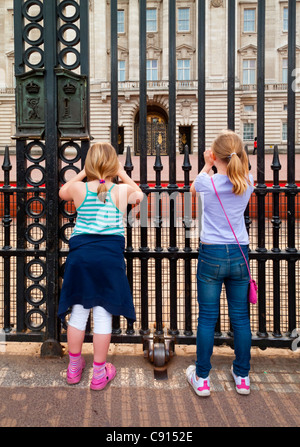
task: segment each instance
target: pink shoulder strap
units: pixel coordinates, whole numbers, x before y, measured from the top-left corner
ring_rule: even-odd
[[[244,258],[248,271],[250,279],[251,281],[251,274],[249,266],[245,256],[239,243],[235,233],[230,222],[228,217],[226,213],[220,198],[215,186],[214,182],[212,177],[211,176],[211,181],[213,185],[214,190],[219,201],[223,210],[227,220],[235,238],[237,243]]]

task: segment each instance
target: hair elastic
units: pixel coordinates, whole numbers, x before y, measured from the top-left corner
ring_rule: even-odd
[[[237,153],[236,152],[232,152],[228,158],[231,159],[232,155],[237,155]]]
[[[99,181],[100,184],[105,184],[105,180],[101,179]]]

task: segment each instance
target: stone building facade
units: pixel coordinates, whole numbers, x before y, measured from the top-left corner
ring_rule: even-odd
[[[266,147],[277,143],[284,151],[287,137],[287,21],[288,1],[276,0],[266,0],[265,81],[266,85],[265,110],[265,131]],[[176,13],[177,127],[177,152],[181,151],[184,144],[188,144],[192,153],[198,151],[197,59],[198,55],[197,40],[197,20],[198,0],[176,0]],[[120,150],[128,146],[136,153],[139,111],[139,0],[118,0],[118,9],[119,141]],[[237,0],[236,15],[236,77],[235,120],[236,129],[251,148],[256,134],[256,94],[257,28],[257,0]],[[154,132],[160,132],[163,137],[168,124],[168,0],[147,0],[147,92],[148,114],[148,152],[153,151],[152,141]],[[227,0],[206,0],[206,137],[208,146],[217,132],[227,126]],[[110,140],[110,0],[90,0],[90,89],[91,133],[95,140]],[[0,150],[6,145],[14,146],[14,141],[11,137],[15,131],[13,9],[13,0],[0,0],[0,95]],[[299,138],[299,105],[296,101],[296,142]],[[297,66],[299,66],[300,38],[297,32]],[[300,5],[297,1],[297,24],[300,17]]]

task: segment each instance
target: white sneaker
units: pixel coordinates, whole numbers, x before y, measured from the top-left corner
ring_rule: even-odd
[[[231,367],[231,372],[234,379],[235,380],[236,390],[239,394],[247,395],[250,394],[250,381],[249,376],[245,377],[236,376],[234,372],[233,371],[233,367]]]
[[[196,381],[196,369],[195,365],[191,365],[187,368],[186,372],[186,376],[189,383],[193,388],[195,392],[198,396],[209,396],[210,394],[210,384],[209,375],[206,379],[200,378]]]

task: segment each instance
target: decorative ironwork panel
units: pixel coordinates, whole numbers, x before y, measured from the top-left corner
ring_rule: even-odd
[[[42,350],[44,354],[60,349],[58,342],[60,330],[57,320],[57,310],[59,291],[59,250],[68,243],[68,228],[72,227],[75,216],[73,212],[66,211],[66,204],[60,204],[58,196],[59,182],[63,183],[69,171],[78,171],[77,161],[83,164],[89,143],[88,80],[89,75],[88,52],[88,1],[59,0],[50,2],[37,0],[16,0],[14,9],[15,31],[15,72],[17,80],[16,98],[17,120],[16,144],[17,148],[17,246],[18,253],[17,264],[17,331],[22,332],[27,330],[39,334],[44,343]]]

